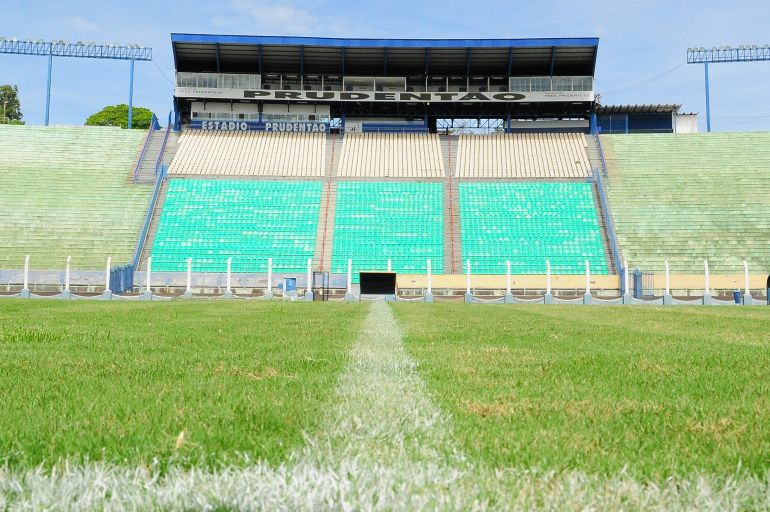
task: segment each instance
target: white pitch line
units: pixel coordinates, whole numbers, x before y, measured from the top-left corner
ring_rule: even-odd
[[[770,509],[770,477],[670,479],[658,485],[643,484],[624,474],[613,477],[572,472],[544,472],[533,470],[490,471],[468,462],[451,438],[451,421],[430,398],[412,360],[404,348],[401,333],[387,304],[374,303],[336,388],[336,405],[324,419],[322,432],[290,457],[287,463],[276,468],[260,463],[244,468],[228,468],[217,471],[171,468],[164,476],[144,469],[101,464],[74,465],[46,472],[40,469],[18,472],[0,469],[0,510],[81,509],[130,510],[164,509],[309,510],[474,510],[496,509],[593,510],[618,509],[670,510],[682,509],[715,510]]]

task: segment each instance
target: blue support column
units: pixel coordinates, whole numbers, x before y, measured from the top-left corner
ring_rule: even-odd
[[[705,76],[706,102],[707,131],[707,132],[711,132],[711,117],[710,94],[709,69],[709,62],[704,62]]]
[[[128,123],[127,128],[130,129],[132,128],[133,106],[134,79],[135,62],[133,59],[130,62],[130,81],[128,109]]]
[[[49,126],[50,114],[51,89],[52,83],[52,72],[53,54],[52,49],[48,55],[48,65],[47,80],[46,101],[44,123],[45,126]]]

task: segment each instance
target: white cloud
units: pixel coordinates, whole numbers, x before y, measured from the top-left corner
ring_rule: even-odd
[[[74,29],[94,32],[100,30],[100,27],[94,23],[82,17],[78,16],[68,16],[61,19],[62,23]]]

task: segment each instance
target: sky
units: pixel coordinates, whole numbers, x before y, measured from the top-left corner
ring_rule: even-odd
[[[154,61],[137,63],[134,105],[148,107],[164,120],[172,107],[174,69],[170,40],[170,32],[338,37],[445,38],[600,37],[595,87],[605,104],[681,103],[685,112],[700,112],[701,129],[705,131],[705,101],[703,65],[685,65],[687,48],[750,44],[770,44],[770,3],[766,0],[735,0],[729,3],[699,0],[549,1],[488,0],[459,2],[451,0],[357,0],[215,0],[135,0],[122,2],[101,0],[1,0],[0,36],[34,39],[134,43],[154,48]],[[51,124],[77,125],[106,105],[128,102],[128,62],[60,58],[54,60]],[[713,65],[711,69],[713,130],[718,131],[770,130],[770,62]],[[43,123],[47,66],[45,58],[0,54],[0,84],[18,84],[26,123]]]

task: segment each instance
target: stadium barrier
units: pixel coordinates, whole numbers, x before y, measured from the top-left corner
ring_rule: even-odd
[[[227,259],[225,273],[192,273],[192,258],[187,258],[187,271],[153,273],[151,257],[147,259],[146,271],[138,273],[131,264],[113,268],[111,256],[107,258],[104,273],[96,271],[71,271],[72,257],[67,257],[64,271],[36,271],[36,282],[47,283],[43,293],[32,293],[30,277],[30,256],[25,256],[22,272],[0,271],[0,287],[5,283],[6,291],[10,292],[12,284],[21,283],[20,292],[0,294],[0,297],[117,300],[171,300],[172,296],[156,293],[154,289],[171,294],[170,290],[184,288],[180,298],[196,297],[195,289],[224,289],[220,299],[248,298],[267,300],[275,298],[275,289],[282,290],[281,298],[313,300],[313,261],[308,257],[306,274],[302,275],[295,273],[274,274],[273,258],[268,259],[267,274],[232,273],[232,257]],[[764,289],[766,276],[751,276],[748,262],[743,262],[742,292],[737,290],[738,286],[724,286],[736,283],[736,276],[719,276],[722,290],[731,290],[733,300],[720,299],[715,295],[708,262],[704,260],[703,295],[692,298],[673,298],[672,293],[672,277],[666,260],[662,297],[645,299],[634,297],[628,289],[621,289],[621,297],[594,296],[593,291],[597,286],[595,279],[601,280],[598,290],[605,291],[619,288],[609,283],[613,280],[617,283],[618,276],[592,276],[590,263],[586,260],[584,275],[552,276],[550,261],[546,261],[546,276],[514,276],[510,273],[511,261],[506,261],[505,293],[498,297],[493,294],[485,296],[475,293],[474,280],[483,281],[475,284],[487,290],[499,290],[500,276],[492,275],[473,276],[471,260],[466,260],[464,276],[439,275],[446,290],[457,290],[457,278],[463,277],[465,286],[464,302],[478,304],[529,304],[644,305],[666,306],[685,305],[767,305],[767,300],[755,299],[750,291]],[[411,283],[402,287],[422,291],[422,296],[397,295],[395,300],[435,302],[435,278],[431,260],[426,260],[426,275],[403,276]],[[362,300],[353,282],[353,259],[347,259],[347,273],[330,275],[330,288],[345,290],[344,296],[338,298],[345,301]],[[281,283],[289,279],[304,291],[304,295],[284,293]],[[72,293],[72,276],[76,277],[78,286],[86,289],[80,296]],[[571,296],[554,294],[554,281],[560,284],[559,290],[575,290]],[[679,281],[690,286],[698,276],[678,276]],[[145,282],[138,294],[134,293],[134,279]],[[624,261],[623,282],[628,283],[628,264]],[[514,283],[525,292],[519,296],[514,296]],[[544,290],[543,295],[527,293],[527,288],[531,291]],[[58,288],[58,293],[50,293],[51,282]],[[245,295],[236,295],[236,289],[246,290]],[[211,293],[198,293],[200,297],[212,297]],[[585,279],[582,287],[575,282],[580,279]],[[254,294],[257,289],[261,290],[261,295]]]

